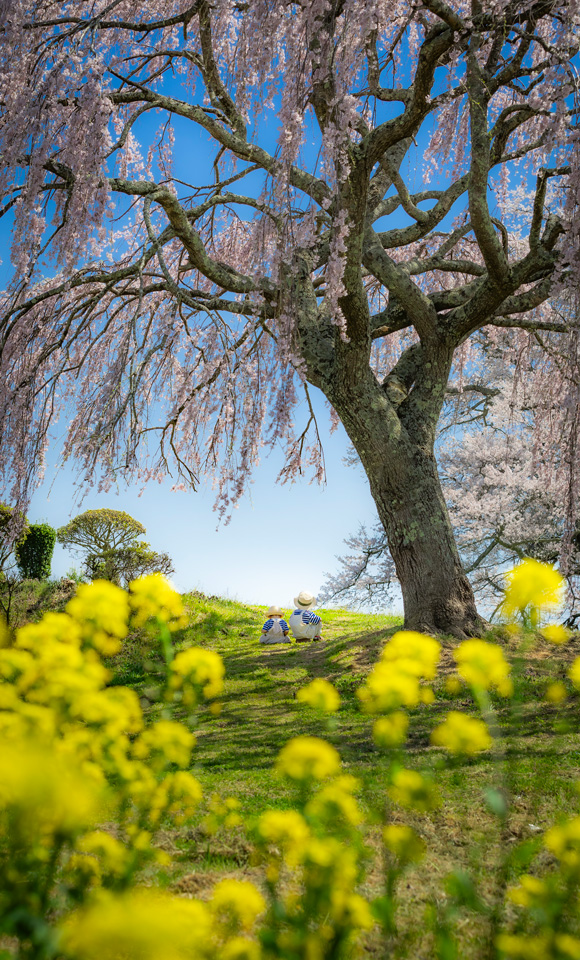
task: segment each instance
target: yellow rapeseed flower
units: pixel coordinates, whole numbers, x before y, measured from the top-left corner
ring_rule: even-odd
[[[331,894],[330,907],[330,915],[335,926],[351,931],[373,928],[375,922],[368,902],[358,894],[338,889],[334,889]]]
[[[104,872],[113,876],[122,876],[127,868],[129,857],[129,853],[125,845],[105,831],[93,831],[82,836],[76,844],[76,850],[80,853],[96,858],[99,862]]]
[[[402,864],[413,862],[417,862],[424,857],[426,849],[425,843],[411,827],[407,825],[389,824],[383,829],[383,841],[386,847]]]
[[[167,720],[161,720],[147,728],[133,744],[133,754],[140,759],[149,758],[150,762],[155,768],[160,769],[172,762],[182,768],[186,768],[190,761],[192,749],[195,743],[195,737],[183,724]]]
[[[96,580],[89,584],[80,584],[75,595],[66,606],[66,612],[79,624],[83,640],[105,656],[116,654],[120,649],[122,640],[128,633],[129,601],[126,592],[108,581]]]
[[[557,704],[564,702],[567,697],[567,691],[565,685],[561,682],[557,681],[550,684],[547,689],[545,695],[545,701]]]
[[[435,702],[435,694],[432,688],[428,686],[421,686],[419,689],[419,701],[425,705],[429,705]]]
[[[10,644],[11,640],[11,634],[3,614],[0,613],[0,648],[6,647]]]
[[[82,637],[80,625],[72,617],[65,613],[59,613],[47,611],[39,623],[28,624],[18,629],[15,640],[15,646],[22,649],[27,649],[41,653],[42,649],[56,641],[60,643],[71,644],[75,646],[80,646]]]
[[[352,793],[359,788],[359,782],[352,776],[343,776],[324,786],[308,803],[306,807],[306,812],[309,817],[313,817],[323,821],[332,827],[341,821],[350,826],[356,827],[362,822],[363,816],[358,804]]]
[[[297,700],[308,704],[312,707],[327,713],[335,712],[339,709],[340,699],[338,692],[334,686],[326,680],[318,677],[309,684],[298,691],[296,698]]]
[[[459,677],[454,675],[451,675],[446,678],[445,683],[445,689],[446,693],[450,696],[456,696],[460,694],[463,689],[463,686]]]
[[[454,651],[454,656],[459,674],[464,681],[472,687],[486,690],[495,689],[502,695],[509,696],[514,692],[510,677],[510,667],[500,646],[478,639],[470,639],[461,643]]]
[[[574,872],[580,870],[580,815],[560,825],[550,828],[544,836],[544,846],[551,851],[565,868]]]
[[[565,582],[563,576],[549,564],[527,558],[506,575],[507,587],[502,610],[506,618],[518,612],[522,612],[528,607],[541,612],[560,608],[562,604]]]
[[[441,651],[441,644],[433,637],[414,631],[404,631],[397,631],[387,643],[382,652],[382,660],[389,663],[397,662],[398,669],[424,679],[431,680],[435,678]]]
[[[201,697],[210,699],[220,695],[223,690],[223,679],[225,670],[222,658],[216,652],[197,647],[190,647],[176,655],[171,664],[171,684],[174,689],[182,689],[184,702],[188,705],[195,705]]]
[[[303,816],[296,810],[280,811],[276,810],[269,810],[260,817],[258,824],[258,834],[262,841],[280,847],[283,852],[298,851],[310,840],[311,835],[310,830]]]
[[[493,742],[486,724],[482,720],[468,716],[458,711],[450,711],[443,723],[434,728],[431,734],[431,743],[437,746],[441,746],[446,750],[455,755],[473,756],[490,748]]]
[[[174,823],[181,824],[192,817],[202,799],[202,788],[197,779],[187,771],[179,771],[167,774],[155,790],[152,796],[149,811],[149,818],[152,824],[157,824],[163,816],[169,816]]]
[[[379,718],[374,722],[373,729],[373,739],[378,746],[384,748],[389,748],[399,746],[405,741],[409,724],[409,717],[404,711],[395,711],[387,716]]]
[[[550,942],[546,936],[530,937],[501,933],[496,939],[495,943],[500,953],[515,960],[551,960],[553,954],[550,948]]]
[[[76,912],[61,926],[61,941],[65,952],[83,960],[99,960],[122,957],[126,960],[180,960],[210,960],[216,956],[213,935],[213,917],[208,907],[199,901],[171,896],[149,890],[134,890],[129,892],[109,896],[102,895],[87,907]]]
[[[519,877],[519,886],[508,888],[507,895],[508,899],[515,904],[527,908],[542,903],[546,898],[548,891],[546,883],[539,878],[529,875],[523,875]]]
[[[304,885],[308,889],[322,890],[326,889],[341,890],[348,893],[352,892],[358,878],[357,855],[353,848],[347,846],[335,837],[328,836],[323,838],[313,837],[307,845],[303,848],[301,861],[304,871]]]
[[[567,934],[556,934],[555,939],[555,945],[559,953],[570,960],[580,960],[580,939]]]
[[[36,837],[44,840],[54,836],[73,836],[95,823],[101,813],[104,794],[102,780],[87,777],[87,768],[81,766],[72,758],[61,755],[57,750],[26,740],[0,743],[0,807],[9,810],[14,832],[25,840],[26,846],[30,846]]]
[[[148,620],[161,620],[172,630],[178,629],[186,625],[187,619],[184,615],[182,598],[159,572],[140,578],[131,582],[129,586],[129,601],[132,613],[132,624],[136,627],[143,627]]]
[[[400,768],[393,773],[388,791],[390,797],[401,806],[423,812],[433,809],[439,803],[437,791],[433,783],[416,771],[403,768]]]
[[[259,915],[265,911],[266,905],[264,898],[258,889],[249,881],[239,880],[226,878],[220,881],[214,888],[209,905],[213,913],[221,923],[231,932],[237,933],[241,931],[249,932],[254,925]]]
[[[276,771],[295,781],[306,781],[312,779],[320,780],[334,776],[339,772],[341,764],[339,755],[335,748],[326,741],[315,737],[301,736],[291,740],[281,749],[276,762]]]
[[[547,625],[540,630],[544,638],[554,645],[561,645],[567,642],[570,637],[570,631],[560,624],[550,624],[552,625]]]
[[[580,655],[573,662],[568,673],[568,675],[576,689],[580,690]]]
[[[361,701],[365,712],[370,713],[387,712],[398,709],[403,706],[410,707],[416,706],[419,701],[419,681],[417,677],[398,670],[398,661],[390,662],[382,661],[376,664],[368,676],[364,685],[357,690],[357,696]]]
[[[72,718],[77,719],[89,726],[104,727],[111,736],[124,733],[129,734],[139,733],[143,726],[142,712],[138,697],[134,690],[124,687],[112,687],[104,690],[87,691],[76,697],[70,707],[69,713]]]
[[[220,960],[258,960],[262,957],[260,946],[256,941],[241,936],[237,936],[227,940],[220,950]]]

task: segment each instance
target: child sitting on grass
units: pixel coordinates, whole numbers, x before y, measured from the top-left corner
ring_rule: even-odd
[[[289,621],[292,632],[297,642],[306,642],[310,640],[319,641],[323,638],[320,635],[321,619],[318,615],[313,613],[312,610],[316,603],[316,598],[311,594],[306,591],[301,591],[298,596],[294,599],[295,609],[291,616]]]
[[[261,644],[267,644],[290,643],[288,636],[289,628],[286,620],[282,619],[282,610],[276,606],[269,607],[267,614],[268,618],[263,626],[260,641]]]

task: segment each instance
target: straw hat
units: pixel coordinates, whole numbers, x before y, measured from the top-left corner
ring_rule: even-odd
[[[315,606],[316,602],[316,597],[306,591],[301,591],[298,596],[294,598],[294,603],[296,607],[302,609],[306,610],[310,609]]]
[[[275,616],[282,617],[282,611],[280,607],[276,606],[271,606],[267,612],[267,616],[270,617]]]

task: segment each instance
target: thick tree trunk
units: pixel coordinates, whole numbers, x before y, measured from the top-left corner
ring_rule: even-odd
[[[366,390],[353,397],[352,390],[333,391],[332,401],[362,461],[381,522],[384,526],[403,595],[406,628],[432,633],[448,633],[460,638],[478,635],[486,622],[478,615],[472,590],[461,564],[437,471],[432,442],[425,441],[425,433],[416,439],[404,428],[381,387],[367,379]]]
[[[456,546],[433,455],[427,456],[415,449],[407,460],[398,448],[395,477],[385,477],[386,470],[376,475],[368,471],[369,481],[381,521],[384,526],[403,595],[406,628],[420,631],[449,633],[461,638],[478,634],[484,625],[476,610],[473,593],[462,566]]]

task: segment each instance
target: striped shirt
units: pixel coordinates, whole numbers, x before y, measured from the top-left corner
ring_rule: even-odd
[[[291,616],[296,616],[301,614],[301,620],[304,625],[316,625],[321,623],[321,618],[317,615],[309,611],[297,609]]]
[[[281,618],[276,618],[276,620],[269,618],[264,624],[261,630],[267,632],[271,629],[275,622],[279,623],[279,624],[283,631],[288,631],[289,629],[287,622]]]

